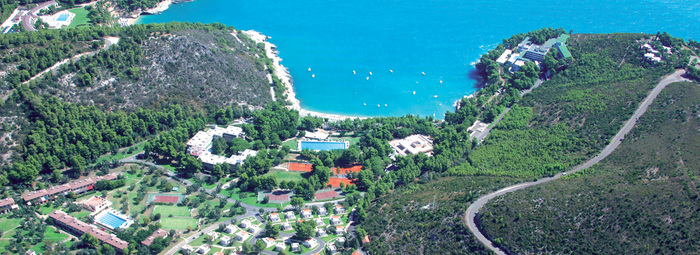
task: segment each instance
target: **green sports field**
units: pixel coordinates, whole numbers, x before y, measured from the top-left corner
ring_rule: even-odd
[[[78,8],[70,9],[68,11],[73,13],[76,14],[70,25],[67,27],[72,28],[74,28],[81,25],[87,25],[89,20],[87,16],[88,16],[88,11],[86,10],[82,7]]]
[[[152,215],[154,215],[160,213],[163,218],[167,217],[172,214],[175,217],[191,217],[190,212],[188,208],[186,207],[173,206],[161,205],[156,205],[153,210]]]
[[[283,181],[292,181],[296,182],[300,181],[304,179],[302,176],[302,172],[290,171],[272,171],[264,175],[267,176],[275,176],[278,182]]]
[[[187,229],[188,226],[192,227],[193,229],[197,227],[197,223],[198,221],[197,219],[189,218],[161,218],[160,222],[164,230],[165,229],[174,229],[183,230]]]

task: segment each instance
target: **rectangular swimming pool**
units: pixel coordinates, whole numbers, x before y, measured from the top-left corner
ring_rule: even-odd
[[[321,151],[332,150],[340,150],[347,149],[347,142],[338,142],[318,141],[300,141],[300,150],[306,149],[313,150]]]
[[[55,20],[61,22],[66,21],[67,21],[67,20],[69,17],[69,15],[67,14],[62,14]]]
[[[116,229],[122,226],[126,221],[126,219],[121,218],[115,215],[110,212],[108,212],[98,219],[99,222],[105,225],[110,226],[114,229]]]

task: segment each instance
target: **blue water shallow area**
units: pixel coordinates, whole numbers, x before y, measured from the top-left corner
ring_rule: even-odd
[[[315,141],[301,141],[301,149],[305,149],[321,151],[336,150],[342,149],[346,149],[346,143],[344,142],[335,142]]]
[[[56,21],[60,21],[60,22],[64,21],[68,21],[66,20],[70,17],[69,16],[68,14],[62,14],[60,15],[59,15],[57,19],[56,20]]]
[[[116,229],[122,226],[126,221],[126,219],[121,218],[109,212],[106,212],[98,221],[106,225],[110,226],[114,229]]]
[[[445,111],[452,110],[455,101],[476,91],[476,81],[470,78],[474,63],[483,54],[511,35],[546,27],[562,27],[575,33],[646,32],[667,31],[677,37],[700,40],[700,5],[699,1],[681,0],[674,1],[626,0],[611,1],[597,0],[551,0],[533,1],[387,0],[329,1],[198,0],[174,5],[162,14],[143,17],[142,23],[157,23],[173,21],[219,22],[245,30],[253,29],[272,37],[270,41],[277,45],[283,65],[289,68],[294,82],[294,88],[303,108],[328,113],[364,116],[399,116],[409,114],[442,118]]]

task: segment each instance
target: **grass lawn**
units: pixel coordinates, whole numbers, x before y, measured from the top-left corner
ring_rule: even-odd
[[[193,247],[202,246],[200,245],[204,244],[204,240],[206,235],[202,235],[199,237],[188,244]]]
[[[236,188],[232,191],[234,192],[227,190],[222,190],[220,194],[231,198],[239,201],[246,204],[260,207],[269,208],[276,208],[281,204],[277,203],[270,203],[264,204],[257,201],[257,195],[254,193],[249,193],[248,197],[241,199],[239,195],[240,189]],[[286,202],[280,205],[284,206],[282,207],[289,205],[290,203],[291,202]]]
[[[185,207],[174,206],[160,205],[156,205],[153,209],[152,215],[153,214],[154,215],[160,213],[162,218],[163,217],[167,217],[172,214],[175,217],[190,217],[190,213],[189,208]]]
[[[174,229],[183,230],[187,229],[188,226],[192,227],[194,230],[197,226],[197,219],[189,218],[166,218],[168,217],[160,219],[163,228],[166,229]]]
[[[67,27],[72,28],[73,28],[77,27],[81,25],[87,25],[89,20],[87,17],[88,15],[88,11],[81,7],[82,8],[76,8],[68,10],[69,11],[75,14],[76,14],[70,25]]]
[[[103,155],[97,159],[97,163],[100,163],[106,161],[108,162],[114,160],[112,159],[120,160],[137,154],[142,152],[145,144],[145,141],[127,148],[121,149],[120,149],[116,155],[110,154]],[[129,148],[133,148],[133,152],[129,154],[125,153],[128,149]],[[77,19],[77,14],[76,17]]]
[[[43,205],[39,208],[39,212],[43,215],[47,215],[56,210],[57,208],[52,205],[50,206],[46,206],[50,204],[51,203],[46,203],[48,204]]]
[[[298,148],[298,139],[290,139],[292,140],[288,140],[282,143],[282,146],[287,145],[292,151],[296,151]]]
[[[20,218],[9,218],[9,214],[6,214],[6,215],[0,218],[0,229],[4,230],[6,232],[2,235],[4,236],[8,234],[8,230],[15,228],[24,220]]]
[[[31,249],[38,253],[43,253],[44,251],[45,245],[45,241],[51,241],[52,243],[56,243],[66,239],[70,237],[69,236],[65,234],[57,232],[55,228],[51,227],[47,227],[45,233],[44,237],[44,242],[41,242],[33,247]]]
[[[86,216],[90,214],[90,212],[85,210],[82,210],[78,212],[73,212],[68,214],[76,218],[81,219]]]
[[[271,171],[264,175],[265,176],[275,176],[278,182],[285,181],[291,181],[298,182],[304,179],[301,174],[304,172],[291,171]]]

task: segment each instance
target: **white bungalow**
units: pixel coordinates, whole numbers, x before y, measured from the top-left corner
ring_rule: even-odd
[[[273,222],[277,222],[281,221],[281,220],[278,213],[271,213],[268,217],[269,221]]]
[[[331,225],[337,225],[342,224],[342,220],[340,216],[335,215],[330,218],[330,221]]]
[[[303,209],[301,212],[301,218],[304,219],[313,217],[312,213],[310,209]]]
[[[320,207],[318,210],[318,214],[321,215],[327,215],[328,213],[325,207]]]
[[[207,233],[205,233],[213,239],[211,240],[214,240],[218,238],[219,236],[219,234],[213,231]]]
[[[227,225],[225,228],[225,232],[229,234],[231,234],[235,232],[236,232],[237,228],[233,225]]]
[[[292,243],[291,246],[293,252],[297,252],[302,250],[301,249],[299,243]]]
[[[220,243],[222,246],[226,246],[230,245],[231,241],[231,238],[227,236],[222,236],[220,240]]]
[[[192,246],[188,245],[183,245],[185,246],[182,246],[181,250],[185,252],[187,254],[189,254],[194,251],[194,248]]]
[[[302,244],[308,248],[316,247],[314,246],[318,245],[318,243],[315,238],[310,238],[306,240],[302,243]]]
[[[335,229],[336,236],[338,234],[341,234],[345,232],[345,230],[343,226],[336,226]]]
[[[288,222],[284,222],[283,224],[282,222],[281,229],[283,231],[287,231],[292,230],[292,227],[290,223]]]
[[[280,242],[276,244],[274,250],[277,251],[282,251],[286,249],[286,246],[284,242]]]
[[[336,239],[336,243],[338,244],[342,244],[341,245],[345,243],[346,240],[345,237],[339,237]]]
[[[287,211],[285,214],[285,218],[289,220],[290,219],[296,219],[296,218],[293,212],[291,211]]]
[[[250,221],[247,219],[245,219],[241,221],[240,226],[242,228],[247,228],[252,225]]]
[[[345,213],[345,210],[343,206],[341,205],[337,205],[334,207],[334,211],[336,214],[340,214]]]
[[[267,237],[269,238],[262,238],[261,240],[265,243],[266,247],[270,247],[274,245],[275,245],[276,242],[275,239],[271,238]]]
[[[240,242],[244,241],[250,237],[250,233],[243,231],[241,231],[235,235],[235,239]]]
[[[325,224],[326,223],[322,220],[324,219],[318,218],[316,218],[315,221],[318,227],[319,226],[324,226]]]
[[[211,249],[208,245],[204,244],[200,246],[199,246],[197,250],[197,253],[204,254],[208,253]]]
[[[260,231],[261,230],[259,226],[254,225],[250,225],[250,227],[248,229],[249,232],[254,234]]]
[[[316,236],[319,237],[323,237],[327,236],[327,232],[326,232],[325,228],[318,228],[316,231]]]
[[[328,244],[327,247],[328,252],[331,253],[331,254],[336,252],[337,250],[335,246],[336,245],[330,244]]]

